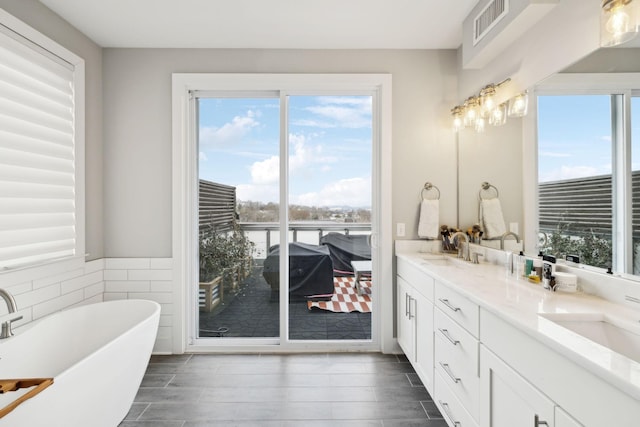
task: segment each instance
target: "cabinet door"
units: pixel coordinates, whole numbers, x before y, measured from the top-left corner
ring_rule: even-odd
[[[415,302],[410,293],[411,289],[410,285],[401,277],[397,276],[397,294],[398,302],[397,325],[397,337],[398,343],[411,363],[415,363],[415,330],[414,326],[415,306]]]
[[[480,360],[481,366],[481,381],[480,426],[485,427],[512,427],[517,426],[554,427],[554,403],[523,378],[515,371],[485,347],[481,346]]]
[[[434,308],[433,303],[419,293],[414,293],[414,299],[416,307],[415,313],[416,343],[416,359],[415,368],[422,380],[429,393],[433,392],[434,358]]]
[[[584,427],[574,419],[566,412],[560,407],[555,407],[555,427]]]

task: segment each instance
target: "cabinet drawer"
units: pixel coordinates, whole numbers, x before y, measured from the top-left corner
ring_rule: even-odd
[[[472,335],[477,338],[479,337],[479,306],[457,292],[440,283],[435,283],[435,294],[436,298],[435,303],[442,311],[448,315]]]
[[[444,418],[449,426],[454,427],[478,427],[472,416],[467,412],[461,402],[456,397],[440,374],[440,372],[436,370],[435,379],[435,401]]]
[[[397,258],[397,275],[401,277],[409,283],[420,293],[431,301],[433,302],[434,298],[434,286],[435,282],[433,278],[408,261],[401,258]]]
[[[465,365],[477,375],[479,375],[479,364],[478,360],[479,354],[479,343],[477,339],[455,322],[445,313],[441,309],[437,308],[434,312],[434,330],[435,336],[441,338],[436,344],[441,347],[441,351],[448,353],[453,357]]]
[[[435,343],[435,369],[473,418],[478,419],[479,415],[479,388],[480,380],[477,374],[478,369],[476,365],[472,365],[468,364],[468,360],[456,353],[450,351],[449,345],[444,343],[444,338],[436,338]]]

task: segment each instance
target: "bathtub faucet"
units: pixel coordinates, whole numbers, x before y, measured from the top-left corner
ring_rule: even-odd
[[[9,315],[17,312],[17,305],[13,296],[9,292],[4,289],[0,288],[0,295],[4,300],[8,308]],[[0,339],[5,339],[10,337],[14,335],[12,331],[12,322],[19,320],[23,318],[23,316],[19,316],[8,320],[2,323],[0,335]]]

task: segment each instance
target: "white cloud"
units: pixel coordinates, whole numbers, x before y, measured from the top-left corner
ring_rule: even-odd
[[[307,119],[301,119],[293,122],[292,124],[298,126],[302,126],[318,128],[335,128],[336,126],[335,124],[324,121],[311,120]]]
[[[201,151],[199,153],[199,160],[202,161],[208,161],[208,157],[207,157],[206,153],[205,153]]]
[[[359,177],[339,180],[328,184],[318,192],[311,192],[298,195],[292,195],[290,203],[308,206],[342,206],[344,205],[357,207],[361,206],[364,207],[371,206],[371,183],[370,178],[363,178]]]
[[[358,128],[370,127],[372,124],[371,112],[372,110],[371,97],[317,97],[319,105],[307,107],[306,110],[333,122],[329,123],[322,120],[309,120],[308,123],[318,122],[327,128],[329,124],[333,127]]]
[[[270,184],[277,183],[279,178],[279,156],[273,156],[265,160],[253,163],[250,168],[251,174],[252,182],[259,185],[264,184]],[[241,199],[244,200],[252,200],[250,199]]]
[[[220,127],[202,127],[199,134],[200,140],[200,144],[207,145],[223,145],[231,143],[236,143],[248,134],[252,128],[259,126],[259,121],[255,119],[260,116],[260,113],[250,110],[243,116],[235,116],[231,122],[225,124]]]
[[[289,173],[292,176],[302,173],[308,174],[314,172],[314,166],[318,164],[321,171],[326,171],[330,164],[338,161],[337,157],[325,155],[323,148],[320,144],[315,146],[308,144],[307,136],[303,135],[291,134],[289,138],[293,151],[289,158]],[[279,178],[279,156],[272,156],[264,160],[253,163],[250,168],[251,173],[252,183],[259,185],[277,183]]]
[[[236,187],[237,200],[248,201],[254,201],[266,203],[271,202],[278,202],[279,198],[279,189],[278,185],[263,185],[241,184]]]

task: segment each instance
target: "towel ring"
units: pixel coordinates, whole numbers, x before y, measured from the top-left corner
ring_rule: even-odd
[[[487,182],[483,182],[482,184],[481,182],[481,188],[479,191],[478,196],[480,200],[486,200],[496,198],[500,197],[499,196],[499,192],[497,188],[493,185]],[[495,193],[495,195],[492,194]]]
[[[440,196],[440,190],[436,186],[429,182],[426,182],[423,187],[421,191],[421,196],[422,200],[426,200],[427,199],[425,196],[425,190],[428,194],[434,190],[437,192],[437,197],[436,197],[430,200],[439,200]]]

